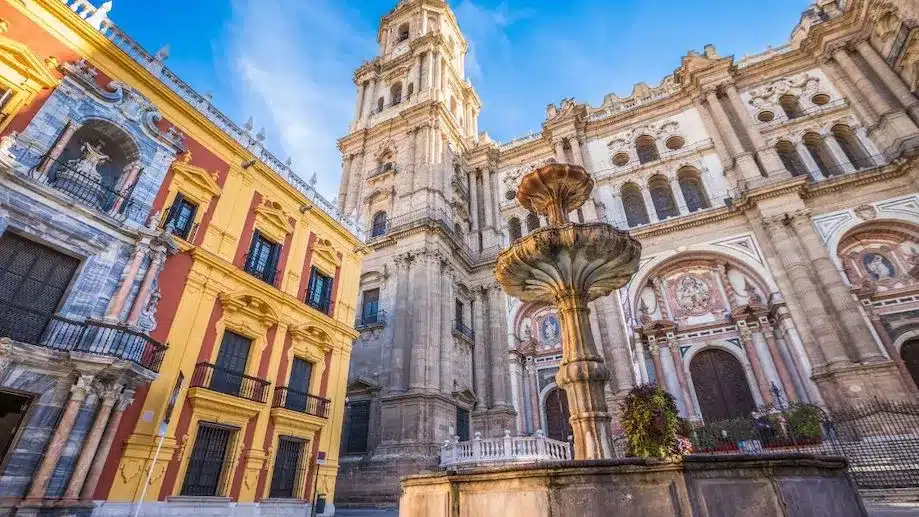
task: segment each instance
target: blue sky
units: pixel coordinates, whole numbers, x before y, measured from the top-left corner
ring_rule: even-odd
[[[627,96],[637,81],[654,85],[676,68],[685,52],[713,42],[721,55],[744,56],[785,42],[808,2],[802,0],[465,0],[450,1],[471,47],[466,69],[484,104],[478,127],[500,142],[540,129],[546,105],[569,96],[598,106],[607,92]],[[376,53],[377,22],[398,0],[125,0],[116,0],[111,16],[115,22],[152,52],[167,44],[171,47],[167,64],[200,92],[213,91],[215,104],[240,123],[253,116],[257,127],[265,126],[270,148],[283,158],[291,157],[296,171],[305,178],[317,172],[320,190],[331,197],[337,190],[341,166],[335,140],[344,135],[354,110],[353,70]]]

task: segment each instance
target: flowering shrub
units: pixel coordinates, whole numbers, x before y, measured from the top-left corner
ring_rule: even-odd
[[[678,411],[674,398],[663,388],[655,384],[646,384],[634,388],[627,396],[622,406],[622,425],[625,432],[629,455],[644,458],[663,458],[678,454],[682,448],[679,443],[677,433],[679,425]]]

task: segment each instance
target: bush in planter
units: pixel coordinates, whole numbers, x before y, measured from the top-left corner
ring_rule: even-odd
[[[823,434],[823,412],[819,407],[811,404],[793,404],[784,414],[787,424],[789,437],[797,441],[817,441],[821,439]]]
[[[755,421],[748,418],[736,418],[706,425],[695,430],[694,437],[697,448],[702,452],[713,452],[737,450],[739,442],[754,439],[756,435]]]
[[[642,458],[663,458],[671,456],[678,448],[677,432],[679,420],[677,407],[674,398],[663,388],[655,384],[645,384],[632,389],[623,403],[621,418],[628,446],[628,454]]]

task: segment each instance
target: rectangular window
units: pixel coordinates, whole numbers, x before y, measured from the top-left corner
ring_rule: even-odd
[[[286,499],[301,498],[301,488],[305,480],[305,471],[301,471],[300,463],[304,446],[304,440],[290,437],[280,437],[279,440],[270,490],[269,497]]]
[[[308,396],[313,364],[300,358],[294,358],[292,363],[288,386],[287,396],[284,406],[288,409],[300,412],[306,412],[308,401]]]
[[[240,396],[245,371],[251,346],[251,340],[227,330],[224,334],[218,354],[209,389],[223,393]]]
[[[457,327],[464,324],[464,306],[463,302],[459,300],[455,300],[455,319]]]
[[[281,249],[281,245],[271,241],[266,238],[257,230],[255,230],[249,252],[246,259],[245,271],[262,280],[270,284],[274,285],[275,279],[277,275],[277,267]]]
[[[463,408],[456,408],[456,436],[458,436],[460,441],[470,441],[470,418],[469,411]]]
[[[2,464],[6,455],[10,450],[14,450],[14,441],[17,440],[19,431],[29,410],[32,401],[31,397],[9,392],[0,391],[0,426],[0,464]]]
[[[362,299],[362,324],[367,325],[377,323],[379,323],[379,302],[380,292],[378,288],[377,288],[364,291]]]
[[[312,267],[307,294],[305,302],[310,306],[324,313],[329,314],[331,306],[331,295],[333,279],[319,271],[316,267]]]
[[[173,202],[172,206],[169,210],[167,218],[165,222],[165,228],[173,234],[185,240],[190,239],[198,206],[191,202],[178,192]]]
[[[232,459],[227,457],[231,441],[237,430],[232,428],[210,423],[200,423],[192,452],[189,460],[181,495],[186,496],[221,496],[229,472],[225,472],[225,466],[232,463]]]
[[[367,452],[368,444],[368,437],[370,413],[370,401],[358,401],[350,403],[347,407],[346,422],[344,432],[344,449],[345,453],[362,453]]]

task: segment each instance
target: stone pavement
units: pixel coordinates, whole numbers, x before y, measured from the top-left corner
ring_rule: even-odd
[[[910,506],[868,506],[868,512],[870,517],[919,517],[919,505],[914,505]],[[394,509],[338,509],[336,512],[336,517],[398,517],[398,510]]]

